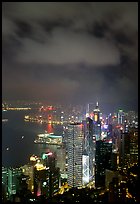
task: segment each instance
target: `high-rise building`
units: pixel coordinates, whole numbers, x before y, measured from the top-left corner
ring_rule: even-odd
[[[8,169],[6,167],[2,167],[2,201],[5,202],[8,196]]]
[[[60,186],[60,169],[55,167],[55,158],[53,153],[51,152],[47,152],[49,153],[43,153],[42,156],[42,160],[38,161],[34,167],[34,194],[37,196],[43,195],[47,197],[49,197],[53,196],[54,193],[59,190]]]
[[[118,118],[117,116],[118,120],[118,124],[120,125],[124,123],[125,116],[124,118],[125,115],[122,109],[121,108],[118,112]]]
[[[138,129],[134,128],[131,132],[130,130],[130,163],[132,164],[133,163],[137,163],[138,161]]]
[[[112,118],[112,114],[110,113],[106,118],[106,123],[107,125],[112,124],[113,119]]]
[[[17,190],[19,187],[19,181],[18,177],[22,174],[22,169],[20,168],[9,168],[8,171],[8,190],[9,196],[14,195],[12,194],[16,194]]]
[[[94,116],[93,110],[94,112],[94,103],[88,103],[86,106],[86,117],[90,117],[92,120]]]
[[[95,179],[95,149],[96,141],[94,136],[93,135],[93,121],[90,117],[86,118],[86,121],[84,121],[84,138],[83,155],[83,184],[86,184]]]
[[[127,166],[128,166],[128,165],[130,162],[130,140],[129,133],[127,132],[123,132],[121,129],[119,139],[119,167],[123,168]]]
[[[127,119],[129,124],[132,124],[133,122],[138,120],[138,117],[136,112],[134,111],[129,111],[127,115]]]
[[[128,167],[130,163],[131,164],[139,162],[138,161],[138,129],[136,128],[130,128],[128,132],[124,132],[123,130],[120,130],[119,141],[119,165],[121,168]]]
[[[38,196],[46,194],[44,195],[47,197],[49,197],[49,192],[50,194],[49,189],[49,169],[44,169],[46,168],[42,169],[44,168],[38,169],[36,166],[34,169],[34,195]]]
[[[44,169],[40,169],[40,170],[36,168],[34,170],[34,194],[37,196],[43,195],[47,197],[52,197],[58,190],[59,192],[60,184],[60,173],[59,168],[54,168],[56,169],[51,170],[48,168]]]
[[[28,164],[21,167],[21,168],[24,175],[29,176],[28,184],[28,188],[33,194],[34,190],[34,182],[33,178],[34,174],[33,176],[34,172],[34,168],[33,165]]]
[[[100,115],[100,111],[99,106],[97,101],[96,106],[96,107],[93,112],[94,114],[93,120],[94,124],[94,129],[93,127],[94,133],[95,138],[96,136],[96,141],[101,140],[101,126]]]
[[[7,187],[8,181],[8,169],[6,167],[2,167],[2,182],[5,186],[6,187]]]
[[[111,169],[113,170],[117,170],[117,169],[119,165],[119,155],[118,151],[114,150],[112,150],[111,157]]]
[[[96,150],[95,163],[96,161],[95,170],[95,185],[97,188],[100,187],[104,187],[105,185],[105,171],[106,169],[110,169],[111,167],[111,159],[112,147],[112,143],[109,141],[103,140],[105,141],[100,140],[98,141],[96,141]]]
[[[73,122],[68,125],[68,135],[67,150],[68,160],[67,158],[68,167],[67,171],[68,177],[68,185],[72,187],[81,187],[82,185],[82,162],[83,144],[84,135],[83,132],[83,125],[84,124],[80,123]]]

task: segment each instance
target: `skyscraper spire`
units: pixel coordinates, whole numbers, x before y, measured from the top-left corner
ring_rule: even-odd
[[[100,112],[99,106],[99,102],[97,100],[96,104],[96,108],[95,106],[94,113],[95,111]]]
[[[93,117],[94,125],[94,133],[96,136],[96,141],[99,140],[100,140],[101,136],[101,128],[100,113],[99,104],[97,100],[96,105],[96,109],[95,107],[93,114],[94,112],[94,119]]]
[[[99,105],[99,104],[97,100],[96,105],[97,109]]]

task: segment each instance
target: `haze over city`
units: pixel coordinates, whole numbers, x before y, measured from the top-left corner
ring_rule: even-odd
[[[135,204],[140,203],[139,187],[138,148],[138,23],[138,2],[2,2],[2,9],[2,197],[2,203],[17,202],[26,203],[30,202],[41,203],[83,202],[92,203],[128,203]]]
[[[128,110],[137,110],[138,102],[138,51],[137,47],[138,41],[138,6],[136,2],[80,2],[14,2],[6,2],[2,4],[2,95],[3,100],[43,100],[49,103],[72,104],[84,104],[92,102],[94,103],[98,100],[101,108],[109,112],[117,108],[122,108]]]

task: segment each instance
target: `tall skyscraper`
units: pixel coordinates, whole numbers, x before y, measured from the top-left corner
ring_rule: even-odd
[[[88,103],[86,106],[86,117],[91,117],[89,118],[93,119],[94,113],[93,114],[94,107],[94,103]]]
[[[100,111],[99,106],[97,101],[96,106],[96,107],[93,112],[94,112],[94,116],[93,120],[94,124],[94,129],[93,127],[94,131],[94,136],[96,137],[96,141],[101,140],[101,126],[100,115]]]
[[[119,142],[119,167],[123,168],[128,165],[129,162],[130,164],[130,139],[129,134],[128,132],[124,132],[121,130],[120,129]]]
[[[42,155],[42,159],[39,163],[38,161],[34,167],[34,194],[38,196],[43,195],[44,195],[47,197],[51,197],[59,190],[60,184],[60,169],[55,167],[55,158],[52,152],[44,153]]]
[[[95,185],[97,188],[100,187],[104,187],[105,185],[105,171],[106,169],[110,169],[111,167],[111,159],[112,147],[112,143],[109,141],[104,140],[100,140],[96,142],[96,155],[95,159],[96,163],[95,170]]]
[[[34,190],[34,184],[33,177],[34,169],[33,165],[28,164],[21,167],[21,168],[24,175],[29,176],[28,184],[28,188],[33,194]]]
[[[67,171],[68,175],[68,185],[72,187],[81,187],[82,185],[82,162],[83,144],[84,135],[83,132],[83,125],[84,124],[80,123],[73,122],[68,125],[68,140],[67,145],[68,161],[67,159],[68,167]]]
[[[126,167],[130,164],[137,163],[138,161],[138,129],[136,128],[129,128],[129,131],[127,132],[122,131],[124,130],[120,130],[119,141],[119,166],[122,168]]]
[[[138,161],[138,128],[132,128],[132,131],[131,129],[129,135],[130,133],[130,163],[132,164],[133,163],[137,163]]]
[[[118,124],[121,124],[119,125],[123,124],[124,120],[124,114],[123,110],[120,109],[118,112]]]
[[[90,117],[86,118],[86,121],[84,121],[84,139],[83,156],[83,184],[86,184],[95,179],[94,177],[95,175],[95,150],[96,140],[94,136],[93,135],[93,121]]]

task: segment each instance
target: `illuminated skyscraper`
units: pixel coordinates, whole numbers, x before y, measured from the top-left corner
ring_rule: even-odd
[[[132,128],[132,130],[130,130],[130,163],[132,164],[133,163],[137,163],[138,161],[138,128]]]
[[[81,123],[76,123],[74,122],[68,125],[68,140],[67,144],[68,158],[68,162],[67,160],[68,166],[68,171],[67,169],[68,177],[68,185],[72,187],[81,187],[82,185],[82,160],[83,144],[83,140],[84,136],[83,131],[83,124]]]
[[[28,181],[28,188],[33,194],[34,190],[33,192],[34,188],[34,184],[33,181],[34,183],[33,178],[33,173],[34,169],[33,165],[28,164],[21,167],[21,168],[24,175],[29,176],[30,179]]]
[[[128,132],[125,132],[121,129],[120,131],[119,140],[119,166],[123,168],[124,167],[128,167],[129,164],[137,163],[138,161],[138,129],[136,128],[130,128]]]
[[[134,111],[129,111],[127,115],[127,119],[129,124],[133,124],[133,123],[138,121],[138,116],[136,112]]]
[[[120,109],[118,112],[118,124],[123,124],[124,120],[124,114],[123,110]]]
[[[52,152],[47,152],[49,153],[43,153],[42,156],[42,161],[36,163],[36,164],[34,167],[34,194],[37,196],[43,195],[47,197],[50,197],[58,191],[60,186],[60,169],[55,167],[55,160],[54,156]]]
[[[85,135],[84,139],[84,143],[83,160],[83,184],[86,184],[93,180],[94,180],[95,170],[95,149],[96,141],[94,136],[93,135],[93,121],[92,119],[88,117],[84,123],[84,135]]]
[[[93,133],[96,138],[96,141],[101,140],[101,126],[100,115],[100,111],[99,106],[97,101],[96,106],[96,107],[93,112],[94,112],[94,116],[93,120],[94,124],[94,128],[92,129],[94,129],[94,133]]]
[[[94,104],[92,103],[88,103],[86,107],[86,117],[91,117],[89,118],[93,119],[93,114],[94,116],[93,112],[94,108]]]
[[[130,140],[129,133],[127,132],[123,132],[121,128],[120,130],[119,141],[119,166],[123,168],[124,167],[128,165],[127,163],[130,163]]]

